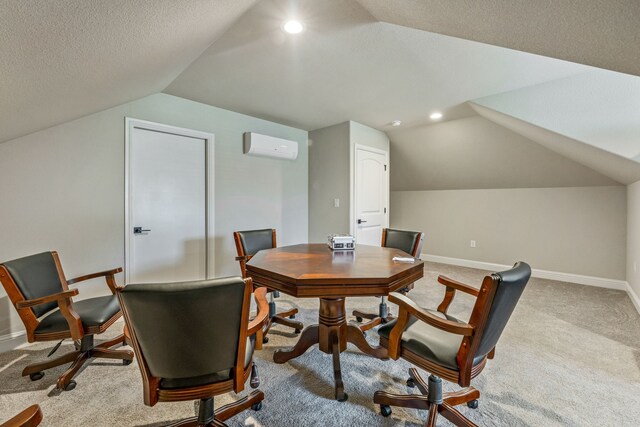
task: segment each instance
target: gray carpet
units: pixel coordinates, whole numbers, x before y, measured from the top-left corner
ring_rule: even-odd
[[[485,426],[640,426],[640,317],[624,292],[532,278],[498,345],[496,356],[472,384],[481,391],[480,407],[475,411],[464,406],[460,409],[477,424]],[[255,353],[262,380],[260,388],[267,396],[260,412],[247,411],[229,420],[231,426],[416,426],[424,424],[426,412],[394,408],[391,418],[382,418],[372,400],[374,391],[408,392],[404,384],[410,364],[403,361],[380,361],[361,354],[352,345],[342,356],[343,376],[349,399],[346,403],[334,402],[331,357],[312,347],[305,355],[282,365],[273,364],[272,355],[276,349],[294,344],[296,337],[277,325],[263,351]],[[115,362],[101,361],[89,364],[78,376],[76,390],[60,393],[54,391],[55,379],[65,368],[51,369],[41,381],[33,382],[19,375],[25,365],[44,358],[51,347],[51,343],[38,343],[19,350],[0,354],[0,423],[30,404],[39,403],[44,411],[44,426],[160,426],[193,414],[193,402],[161,403],[152,408],[143,406],[141,379],[136,363],[125,367]],[[425,267],[426,276],[409,295],[423,306],[435,307],[442,296],[442,287],[436,283],[436,276],[442,273],[478,287],[485,271],[428,263]],[[316,323],[318,301],[313,299],[294,299],[284,295],[278,301],[281,308],[296,306],[302,310],[298,318],[306,324]],[[466,321],[474,300],[470,297],[458,294],[450,312]],[[347,300],[348,308],[375,308],[378,302],[375,297]],[[235,396],[226,395],[216,399],[216,406],[230,402]],[[123,326],[119,322],[103,338],[117,334]],[[369,339],[375,343],[376,333],[370,332]],[[454,390],[457,386],[446,384],[446,390]],[[438,425],[451,425],[441,418]]]

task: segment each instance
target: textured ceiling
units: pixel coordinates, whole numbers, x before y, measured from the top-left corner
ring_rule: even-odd
[[[2,0],[0,10],[0,142],[161,91],[205,103],[309,130],[351,120],[390,132],[401,144],[418,146],[430,133],[428,115],[435,110],[443,111],[447,121],[479,114],[517,133],[502,133],[484,123],[480,128],[499,139],[510,134],[514,144],[542,159],[551,150],[624,184],[639,179],[638,164],[628,158],[640,159],[638,101],[638,77],[603,71],[598,81],[581,83],[582,76],[595,70],[585,64],[640,75],[640,1],[631,0],[542,0],[535,2],[520,0],[321,0],[139,0],[135,1],[53,0],[37,2]],[[548,177],[514,177],[522,186],[570,183],[572,178],[550,169]],[[607,179],[565,159],[565,167],[588,183],[607,183]],[[306,28],[300,35],[287,35],[280,29],[284,21],[293,17],[303,21]],[[395,118],[404,121],[401,130],[389,127]],[[402,172],[410,175],[425,166],[419,164]],[[484,141],[486,147],[498,148],[499,142]],[[562,161],[546,159],[549,168]],[[531,140],[547,148],[530,148]],[[407,153],[407,165],[416,161]],[[470,142],[454,138],[461,146]]]
[[[603,70],[594,70],[587,73],[474,100],[473,102],[533,124],[551,131],[611,152],[620,156],[632,159],[640,155],[640,77]]]
[[[478,104],[470,103],[474,110],[484,117],[549,149],[563,156],[573,160],[615,180],[624,184],[630,184],[640,180],[640,163],[613,153],[603,148],[599,148],[584,142],[568,137],[501,112],[496,111]]]
[[[154,93],[160,92],[193,61],[248,8],[254,4],[256,0],[223,0],[209,1],[187,0],[139,0],[133,1],[77,0],[49,0],[45,1],[3,0],[0,4],[0,115],[0,142]]]
[[[283,0],[263,0],[252,8],[166,89],[166,93],[310,130],[349,120],[353,120],[383,130],[389,130],[391,120],[402,119],[405,127],[426,123],[431,111],[443,110],[448,120],[474,113],[463,105],[469,100],[575,74],[590,69],[586,66],[385,23],[378,22],[355,1],[333,0],[305,0],[294,2]],[[305,22],[306,30],[298,35],[286,35],[280,27],[292,15]]]
[[[474,116],[433,125],[397,130],[388,133],[391,143],[391,190],[439,190],[505,188],[534,188],[619,185],[619,183],[591,169],[558,154],[533,141],[480,116]]]
[[[640,75],[640,1],[636,0],[474,0],[357,0],[378,20],[419,29],[566,60],[635,75]]]

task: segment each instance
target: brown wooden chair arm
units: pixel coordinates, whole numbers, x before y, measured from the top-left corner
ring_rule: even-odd
[[[249,322],[248,331],[248,336],[255,334],[258,330],[262,329],[269,315],[269,304],[267,300],[266,296],[268,289],[264,287],[261,287],[254,290],[254,297],[256,301],[258,310],[256,317]]]
[[[416,303],[407,297],[399,293],[393,293],[389,294],[389,301],[398,305],[401,311],[404,311],[420,320],[421,321],[441,330],[458,335],[469,336],[473,334],[474,329],[471,325],[441,318],[419,307]]]
[[[35,427],[39,425],[43,418],[43,415],[39,405],[35,404],[27,408],[9,420],[2,424],[0,424],[0,427]]]
[[[477,297],[479,294],[479,290],[475,288],[458,281],[449,278],[442,275],[438,277],[438,282],[450,288],[456,289],[466,293]]]
[[[235,259],[237,261],[247,261],[251,259],[251,256],[247,255],[243,256],[236,256]]]
[[[72,289],[55,294],[35,299],[17,302],[15,306],[18,309],[22,309],[49,302],[57,301],[58,306],[61,313],[68,323],[71,336],[74,340],[80,340],[84,335],[84,329],[80,318],[73,308],[71,297],[78,295],[79,291],[76,289]]]
[[[69,299],[74,296],[78,295],[79,291],[77,289],[73,289],[50,295],[43,297],[33,299],[29,300],[20,301],[15,304],[16,309],[28,308],[42,304],[63,300]]]
[[[467,293],[476,297],[479,295],[479,291],[472,287],[463,283],[449,278],[445,276],[438,276],[438,282],[446,286],[446,290],[442,301],[437,309],[440,313],[446,314],[448,309],[454,298],[457,290]]]
[[[91,279],[100,277],[104,277],[112,293],[115,294],[116,289],[115,274],[122,272],[124,270],[120,267],[113,269],[95,273],[82,276],[67,280],[67,284],[72,284]]]

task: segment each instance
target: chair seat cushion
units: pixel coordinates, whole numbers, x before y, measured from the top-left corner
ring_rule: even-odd
[[[162,378],[160,385],[160,389],[176,389],[194,387],[232,379],[232,369],[222,371],[202,376],[183,378]],[[252,361],[253,357],[255,342],[255,334],[247,339],[246,345],[245,360],[244,368],[246,369]],[[192,349],[198,351],[197,346]]]
[[[401,346],[422,358],[450,369],[459,370],[456,358],[459,349],[463,338],[462,336],[443,331],[423,322],[412,316],[410,316],[406,327],[402,335],[401,342]],[[396,319],[382,326],[378,330],[378,334],[382,337],[388,339],[392,329],[396,323]],[[461,323],[464,323],[452,316],[443,314],[435,310],[423,309],[441,318]],[[482,357],[474,361],[474,365],[482,360]]]
[[[98,327],[104,324],[108,321],[120,311],[120,307],[117,299],[115,295],[92,298],[73,302],[73,308],[79,316],[85,329],[91,327]],[[62,332],[69,329],[68,323],[58,308],[45,315],[41,320],[38,326],[35,330],[35,334],[40,334]]]

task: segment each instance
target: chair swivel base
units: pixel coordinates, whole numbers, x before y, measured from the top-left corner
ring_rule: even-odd
[[[75,375],[90,358],[122,359],[124,365],[128,365],[132,362],[134,355],[131,350],[114,350],[109,347],[125,343],[125,336],[121,335],[113,339],[98,345],[94,347],[93,335],[85,335],[78,346],[76,343],[76,350],[51,360],[30,365],[24,368],[21,376],[29,376],[32,381],[40,380],[44,375],[43,371],[55,367],[71,362],[70,366],[57,380],[57,389],[68,391],[75,389],[76,383],[73,379]]]
[[[356,317],[356,322],[362,322],[364,318],[370,320],[370,321],[359,326],[359,327],[363,332],[373,328],[381,324],[388,323],[396,318],[390,314],[386,302],[379,303],[379,309],[377,314],[364,312],[359,310],[353,310],[352,315]]]
[[[298,309],[292,309],[287,311],[276,313],[276,307],[275,302],[269,302],[270,312],[269,318],[262,332],[262,343],[266,343],[270,340],[267,335],[269,331],[274,324],[280,324],[294,329],[295,334],[299,334],[305,326],[301,322],[293,320],[298,312]]]
[[[442,380],[434,375],[430,375],[427,383],[420,376],[415,368],[410,368],[407,383],[408,387],[417,387],[422,394],[406,395],[397,395],[378,390],[374,395],[374,403],[379,404],[381,414],[386,417],[392,414],[391,406],[428,410],[428,417],[425,427],[435,427],[437,418],[440,414],[458,427],[478,427],[453,407],[465,403],[471,408],[475,409],[478,405],[479,391],[471,387],[456,392],[442,393]]]
[[[227,427],[224,421],[249,408],[256,411],[261,409],[264,398],[263,392],[259,390],[253,390],[250,394],[239,400],[221,407],[216,411],[214,411],[214,401],[213,397],[201,399],[198,409],[198,416],[179,421],[168,426],[169,427]]]

